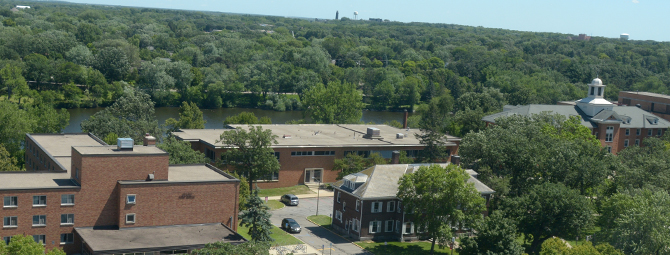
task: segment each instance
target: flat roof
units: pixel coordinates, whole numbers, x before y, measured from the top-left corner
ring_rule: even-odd
[[[670,99],[670,96],[668,95],[661,94],[649,92],[645,92],[627,91],[620,91],[621,94],[621,92],[629,94],[635,94],[647,96],[653,97],[666,99]]]
[[[203,248],[206,244],[220,241],[237,244],[246,242],[247,240],[226,226],[220,223],[213,223],[211,224],[185,225],[178,225],[154,227],[135,227],[111,230],[88,228],[75,228],[75,230],[92,250],[96,254],[111,254],[143,252],[171,250],[194,249]]]
[[[70,179],[71,175],[67,172],[54,173],[56,172],[33,172],[28,171],[24,172],[0,172],[0,190],[21,190],[34,189],[73,188],[80,188],[77,184]]]
[[[168,169],[168,181],[173,182],[186,182],[209,181],[216,181],[235,180],[235,178],[231,176],[227,175],[223,172],[209,165],[201,164],[194,164],[192,165],[170,165]]]
[[[55,157],[62,156],[71,156],[71,146],[94,146],[107,145],[98,141],[88,134],[84,133],[78,133],[76,134],[28,134],[38,145],[44,149],[44,151]]]
[[[162,150],[155,146],[147,146],[135,145],[132,150],[119,150],[116,145],[109,145],[103,146],[97,145],[99,146],[74,146],[73,148],[77,151],[83,155],[146,155],[168,155],[168,153]]]
[[[273,148],[292,147],[366,147],[405,146],[421,146],[420,142],[414,135],[422,132],[418,129],[400,129],[386,125],[346,124],[269,124],[265,125],[253,125],[260,126],[264,129],[272,130],[273,134],[278,136],[277,140],[278,144],[272,146]],[[222,133],[232,129],[182,129],[182,130],[171,133],[182,140],[189,141],[202,141],[216,147],[223,147],[222,143],[216,143]],[[364,137],[367,132],[368,127],[379,129],[381,139],[369,139]],[[228,125],[232,128],[241,128],[248,129],[248,125]],[[448,141],[460,141],[459,137],[448,136]],[[404,137],[400,139],[395,137],[397,133],[402,133]]]

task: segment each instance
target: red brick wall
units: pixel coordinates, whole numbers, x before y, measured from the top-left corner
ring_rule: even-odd
[[[209,223],[221,222],[236,230],[237,226],[237,214],[238,182],[223,182],[225,183],[171,184],[118,185],[119,193],[118,199],[119,209],[117,221],[120,228],[131,227],[175,225]],[[134,224],[126,224],[125,215],[129,213],[136,213],[136,220]],[[126,194],[135,194],[137,202],[133,205],[126,204]],[[233,221],[229,222],[232,216]]]
[[[638,94],[634,92],[625,92],[621,91],[623,92],[619,92],[619,96],[618,103],[624,105],[635,106],[639,103],[642,109],[658,116],[669,121],[670,121],[670,113],[668,110],[667,105],[670,105],[670,99],[645,95]],[[652,103],[654,103],[654,108],[652,112]],[[629,100],[631,102],[623,102]]]
[[[26,136],[25,141],[25,147],[26,151],[24,155],[25,163],[25,169],[29,171],[41,171],[54,169],[54,171],[65,171],[65,169],[60,168],[57,163],[53,160],[31,139]],[[33,148],[32,153],[29,148]]]
[[[9,196],[18,196],[18,208],[4,208],[0,209],[0,218],[7,216],[17,216],[18,224],[18,228],[0,228],[0,237],[13,236],[19,234],[31,236],[34,235],[45,235],[46,245],[46,249],[62,248],[69,253],[75,252],[77,247],[72,244],[64,245],[60,245],[60,234],[65,233],[73,233],[74,226],[60,226],[60,214],[75,214],[75,224],[79,226],[78,222],[79,218],[82,213],[81,208],[85,206],[79,200],[80,196],[79,189],[55,190],[43,190],[21,191],[0,191],[0,197]],[[47,207],[33,207],[32,203],[34,195],[47,195]],[[75,194],[75,206],[61,206],[61,194]],[[32,215],[46,215],[46,227],[32,227]]]

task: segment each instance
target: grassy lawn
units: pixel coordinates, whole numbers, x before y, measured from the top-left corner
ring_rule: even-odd
[[[383,242],[356,242],[356,244],[364,248],[368,251],[374,254],[379,255],[410,255],[425,254],[429,254],[431,243],[427,242],[388,242],[386,246]],[[446,255],[451,254],[451,250],[447,247],[441,250],[437,244],[435,246],[435,254],[444,254]],[[453,254],[458,254],[455,250]]]
[[[271,237],[275,240],[271,245],[280,245],[282,246],[287,245],[291,245],[302,244],[303,242],[289,234],[284,231],[276,226],[273,226]],[[248,228],[240,225],[237,232],[241,235],[248,240],[251,240],[251,238],[248,234]]]
[[[292,194],[296,195],[303,194],[311,194],[315,193],[311,191],[307,186],[303,185],[295,185],[297,186],[279,188],[269,189],[261,189],[259,192],[259,197],[263,198],[266,196],[281,196],[285,194]]]
[[[307,219],[312,221],[318,225],[320,225],[320,226],[328,229],[332,229],[331,223],[332,221],[331,217],[323,215],[311,215],[313,216],[308,216]]]
[[[268,200],[267,204],[270,208],[270,210],[275,210],[280,209],[286,206],[282,203],[276,200]]]

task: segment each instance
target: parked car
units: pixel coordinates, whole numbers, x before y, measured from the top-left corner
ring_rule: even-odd
[[[281,228],[290,233],[299,233],[301,232],[301,228],[300,226],[294,219],[290,218],[285,218],[282,220],[281,227]]]
[[[297,206],[299,204],[299,200],[298,197],[292,194],[286,194],[282,196],[280,202],[281,202],[287,205],[293,205]]]

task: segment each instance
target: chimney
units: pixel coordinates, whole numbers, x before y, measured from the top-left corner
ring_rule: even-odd
[[[405,108],[404,115],[403,129],[407,129],[408,123],[408,112]]]
[[[146,133],[144,138],[143,139],[143,145],[146,146],[155,146],[156,144],[156,138],[152,136],[148,133]]]
[[[637,108],[641,108],[641,104],[637,104],[635,105]]]
[[[400,151],[395,150],[397,151],[392,151],[391,165],[392,164],[400,164]]]
[[[452,155],[451,158],[451,163],[453,164],[460,165],[460,156],[456,155]]]

